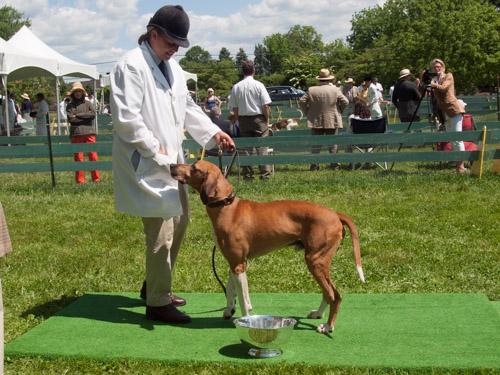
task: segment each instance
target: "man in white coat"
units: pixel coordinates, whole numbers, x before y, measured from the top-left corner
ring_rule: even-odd
[[[178,50],[179,46],[188,47],[189,18],[180,5],[161,7],[149,21],[146,33],[139,38],[139,46],[125,55],[118,61],[111,74],[111,108],[115,133],[113,149],[113,160],[115,207],[117,211],[128,213],[142,218],[146,240],[146,280],[140,295],[146,299],[146,318],[169,323],[190,323],[190,317],[175,308],[186,304],[185,300],[172,294],[172,270],[187,226],[189,211],[186,185],[181,185],[170,176],[169,164],[183,162],[182,140],[184,128],[201,145],[209,149],[217,144],[224,149],[234,150],[234,141],[212,122],[192,100],[189,94],[182,69],[172,57]]]

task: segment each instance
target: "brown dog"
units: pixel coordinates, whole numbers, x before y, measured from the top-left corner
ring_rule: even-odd
[[[294,244],[297,250],[305,249],[305,260],[308,268],[322,289],[322,301],[319,309],[309,312],[308,318],[322,318],[326,307],[330,306],[328,321],[317,328],[320,333],[332,332],[342,297],[330,279],[330,264],[345,234],[343,225],[347,225],[350,231],[356,265],[360,278],[364,282],[357,229],[351,219],[324,206],[309,202],[285,200],[261,203],[238,199],[232,195],[233,188],[214,164],[204,161],[198,161],[193,164],[174,164],[170,166],[172,177],[182,183],[186,183],[198,191],[207,211],[211,224],[214,241],[230,265],[230,273],[227,288],[227,306],[223,314],[224,319],[230,319],[234,313],[235,299],[237,295],[243,316],[248,316],[252,308],[250,301],[246,273],[247,259],[258,257],[276,249]]]

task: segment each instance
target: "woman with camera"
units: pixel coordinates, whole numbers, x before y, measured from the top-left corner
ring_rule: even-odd
[[[455,96],[455,91],[453,74],[449,72],[445,74],[445,65],[443,61],[436,58],[431,61],[431,67],[436,74],[431,80],[430,84],[431,92],[437,103],[439,121],[445,125],[446,131],[462,131],[462,122],[465,111],[465,107],[461,104]],[[454,151],[465,151],[463,141],[453,141],[451,144]],[[463,161],[457,161],[456,173],[462,174],[466,172]],[[425,85],[420,85],[422,95],[425,95]],[[421,80],[424,81],[425,70],[422,74]]]

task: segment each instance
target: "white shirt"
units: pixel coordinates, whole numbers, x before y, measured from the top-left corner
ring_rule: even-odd
[[[272,102],[268,93],[263,84],[252,77],[254,76],[245,76],[243,80],[234,85],[230,96],[229,105],[230,108],[238,108],[238,116],[253,116],[263,114],[262,106],[270,104]]]
[[[64,100],[59,103],[59,111],[60,119],[65,120],[67,119],[66,108],[66,104]]]

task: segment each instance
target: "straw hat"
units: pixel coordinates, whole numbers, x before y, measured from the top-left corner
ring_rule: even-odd
[[[30,98],[28,94],[27,93],[23,93],[22,95],[21,93],[21,98],[28,100],[30,100]]]
[[[400,71],[399,79],[401,79],[411,74],[410,70],[408,69],[404,69]]]
[[[354,85],[355,81],[351,78],[347,78],[349,79],[345,80],[345,83],[353,83]]]
[[[332,75],[331,75],[329,70],[325,68],[320,70],[320,74],[316,77],[316,79],[321,80],[331,80],[336,78]]]
[[[71,89],[70,94],[71,95],[76,91],[78,90],[82,90],[83,91],[85,96],[87,96],[87,94],[81,82],[74,82]]]

